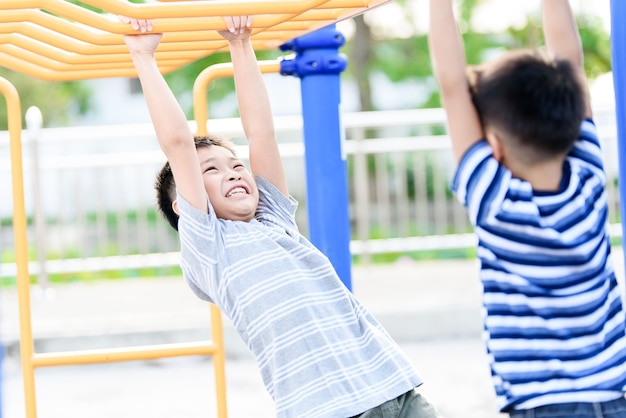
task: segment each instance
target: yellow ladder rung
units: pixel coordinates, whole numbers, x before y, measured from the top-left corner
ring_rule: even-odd
[[[196,343],[184,343],[129,347],[114,349],[88,350],[50,353],[40,353],[34,354],[31,363],[35,367],[42,367],[66,365],[72,365],[115,362],[156,359],[170,357],[190,356],[195,355],[212,355],[219,352],[219,347],[209,342],[200,342]]]

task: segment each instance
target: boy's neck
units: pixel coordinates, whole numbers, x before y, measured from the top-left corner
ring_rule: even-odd
[[[533,189],[537,191],[558,191],[560,187],[563,173],[563,157],[557,159],[548,161],[530,166],[519,164],[512,164],[508,162],[504,164],[512,173],[514,177],[524,180],[530,183]]]

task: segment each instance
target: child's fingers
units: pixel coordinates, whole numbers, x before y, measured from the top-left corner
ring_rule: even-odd
[[[146,32],[152,30],[152,22],[151,20],[143,19],[135,19],[136,27],[134,24],[133,27],[136,30],[140,30],[140,32]]]
[[[122,15],[118,15],[119,20],[124,23],[130,24],[134,30],[138,30],[142,32],[152,31],[153,27],[153,23],[152,20],[146,19],[139,19],[131,18]]]
[[[235,25],[234,18],[231,16],[226,16],[228,17],[224,17],[224,20],[228,29],[228,31],[234,34],[237,33],[237,29]]]
[[[241,34],[245,32],[252,24],[252,16],[229,16],[224,18],[226,23],[229,31],[234,34]]]
[[[233,16],[233,21],[235,25],[236,32],[234,33],[241,33],[242,27],[242,20],[241,16]]]

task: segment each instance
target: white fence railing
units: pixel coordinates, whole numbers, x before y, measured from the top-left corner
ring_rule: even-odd
[[[75,273],[178,265],[178,242],[176,234],[155,211],[153,184],[155,174],[165,160],[159,149],[150,123],[137,125],[82,127],[40,130],[35,138],[26,129],[23,136],[24,180],[31,252],[46,255],[30,263],[31,274]],[[475,241],[464,210],[449,192],[449,185],[454,167],[444,126],[445,116],[441,109],[347,113],[341,117],[345,131],[352,235],[351,252],[365,262],[377,254],[404,254],[429,250],[446,250],[472,247]],[[276,117],[278,138],[289,180],[291,193],[300,201],[297,219],[303,233],[307,234],[305,184],[301,117]],[[615,235],[621,235],[619,224],[619,195],[617,185],[617,142],[613,109],[594,109],[610,180],[608,186],[611,221]],[[10,164],[7,132],[0,132],[0,247],[4,260],[10,259],[13,246]],[[245,158],[247,151],[239,119],[209,120],[209,132],[233,139],[238,146],[239,155]],[[0,266],[0,277],[15,276],[15,265],[8,261]]]

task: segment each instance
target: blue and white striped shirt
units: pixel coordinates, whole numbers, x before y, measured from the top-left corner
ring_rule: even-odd
[[[340,280],[328,258],[299,234],[295,221],[296,201],[285,196],[264,178],[256,177],[261,200],[255,219],[249,222],[223,220],[215,217],[209,202],[209,214],[197,211],[179,196],[180,220],[181,264],[186,281],[198,297],[215,303],[232,322],[242,339],[255,357],[266,387],[275,402],[277,418],[344,418],[360,414],[419,386],[422,382],[410,362],[374,317],[357,301]]]
[[[478,239],[477,255],[480,262],[480,275],[483,286],[484,334],[498,401],[502,411],[513,409],[528,409],[549,404],[569,402],[595,402],[616,399],[626,390],[626,352],[625,319],[620,291],[612,265],[608,230],[606,182],[600,146],[593,121],[587,120],[582,124],[580,137],[566,160],[560,189],[555,192],[536,192],[528,182],[513,177],[510,171],[493,158],[492,150],[486,141],[480,141],[469,149],[460,162],[451,188],[467,209]]]

